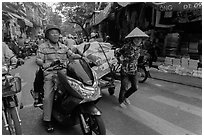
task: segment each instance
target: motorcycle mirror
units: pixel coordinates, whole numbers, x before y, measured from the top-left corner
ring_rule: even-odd
[[[89,49],[90,45],[90,43],[86,43],[88,44],[85,44],[83,51],[84,54],[86,50],[87,51]]]

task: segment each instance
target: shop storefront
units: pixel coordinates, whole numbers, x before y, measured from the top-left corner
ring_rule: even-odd
[[[10,39],[15,39],[21,35],[20,26],[17,22],[17,18],[15,18],[10,14],[7,12],[2,12],[2,28],[4,35],[5,38],[3,39],[6,41],[10,41]]]
[[[5,40],[8,41],[16,39],[20,37],[21,36],[25,39],[26,39],[28,34],[27,31],[28,31],[30,27],[31,28],[33,27],[33,23],[29,21],[29,20],[22,16],[20,16],[11,12],[6,11],[2,11],[2,24],[4,28]]]
[[[146,31],[152,24],[152,7],[148,5],[147,5],[143,2],[114,2],[110,8],[111,3],[105,8],[103,12],[97,16],[96,15],[95,22],[96,30],[100,32],[103,38],[108,35],[109,37],[110,35],[110,39],[116,46],[120,47],[123,42],[126,35],[132,30],[136,27],[138,27],[143,30]]]
[[[157,15],[156,13],[155,34],[155,39],[159,39],[157,40],[160,41],[160,46],[163,43],[161,54],[163,56],[178,57],[188,56],[189,58],[198,60],[202,58],[202,25],[202,7],[201,2],[167,2],[165,3],[155,3],[154,2]],[[158,35],[161,34],[163,35]]]

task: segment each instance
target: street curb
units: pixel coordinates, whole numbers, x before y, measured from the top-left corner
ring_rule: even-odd
[[[202,89],[202,78],[199,78],[187,76],[183,76],[176,74],[168,73],[160,72],[150,71],[151,78],[154,79],[160,80],[173,83],[180,84],[193,87],[200,88]]]
[[[173,83],[184,85],[198,88],[202,89],[202,87],[196,85],[192,85],[180,82],[173,81],[160,78],[152,77],[151,78],[153,79],[160,80]]]

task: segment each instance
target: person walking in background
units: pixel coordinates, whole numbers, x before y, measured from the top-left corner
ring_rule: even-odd
[[[44,43],[44,39],[42,34],[39,34],[37,37],[36,43],[38,44],[36,45],[39,45],[43,43]]]
[[[18,43],[19,47],[20,47],[24,48],[25,44],[24,45],[25,41],[21,35],[18,39]]]
[[[112,45],[114,45],[114,43],[111,39],[109,35],[106,35],[104,42],[109,43]]]
[[[154,65],[153,66],[153,62],[156,62],[157,60],[158,55],[157,50],[156,43],[155,42],[151,42],[150,45],[150,46],[147,52],[148,52],[150,56],[149,59],[149,66],[150,68],[153,67],[158,69],[158,66]]]
[[[130,104],[130,100],[129,102],[128,97],[132,95],[138,88],[137,69],[138,59],[140,55],[140,46],[143,39],[144,38],[148,38],[149,36],[147,35],[142,31],[138,28],[136,27],[133,31],[128,34],[125,38],[127,41],[127,43],[123,45],[123,47],[122,48],[118,50],[117,56],[121,56],[119,57],[122,64],[121,71],[121,86],[119,96],[119,102],[121,107],[125,109],[126,105]],[[131,86],[128,90],[129,80],[131,84]],[[130,40],[127,40],[128,39]]]
[[[63,44],[65,44],[63,40],[63,36],[60,34],[59,38],[59,42]]]
[[[97,35],[96,33],[92,32],[91,35],[91,40],[90,38],[89,42],[93,42],[96,41]]]
[[[4,42],[2,42],[2,64],[8,64],[9,63],[9,59],[11,59],[11,62],[16,63],[17,63],[17,60],[19,59],[17,59],[12,51],[12,50],[9,49],[8,45]]]
[[[66,39],[64,44],[69,47],[75,45],[76,45],[76,44],[75,40],[74,40],[72,35],[70,33],[67,38],[68,39]]]
[[[2,30],[2,64],[9,64],[10,63],[9,60],[11,59],[12,64],[13,63],[17,63],[18,60],[11,49],[9,47],[4,41],[4,33]]]

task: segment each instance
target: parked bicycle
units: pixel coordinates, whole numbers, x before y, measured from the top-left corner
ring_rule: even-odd
[[[20,92],[21,92],[21,78],[19,77],[12,76],[9,72],[10,69],[15,68],[17,68],[20,64],[17,62],[14,67],[12,67],[13,65],[11,63],[7,65],[2,65],[2,118],[4,122],[4,128],[9,131],[10,134],[13,135],[20,135],[22,134],[21,121],[17,108],[18,108],[18,99],[16,94]],[[10,61],[12,59],[11,57]]]

